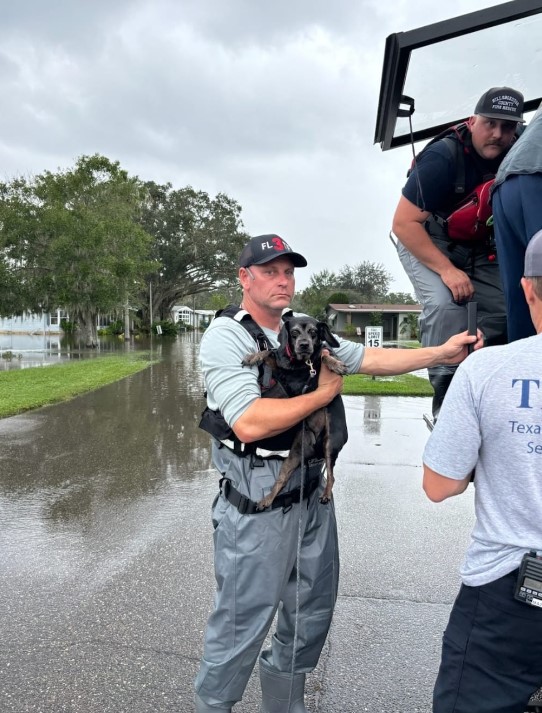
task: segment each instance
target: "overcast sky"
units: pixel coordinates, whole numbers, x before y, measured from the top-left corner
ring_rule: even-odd
[[[297,288],[307,287],[310,274],[367,260],[383,263],[393,276],[392,291],[412,291],[388,237],[391,220],[411,158],[408,148],[384,152],[373,141],[385,40],[387,36],[500,3],[469,0],[435,4],[434,0],[281,0],[51,0],[2,0],[0,31],[0,174],[4,179],[70,167],[80,155],[101,153],[142,179],[172,183],[176,189],[189,184],[212,195],[222,190],[242,204],[245,229],[252,235],[276,231],[309,259],[309,268],[297,271]],[[472,90],[479,95],[489,87],[485,85]]]

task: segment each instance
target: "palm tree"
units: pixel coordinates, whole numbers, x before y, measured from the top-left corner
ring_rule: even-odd
[[[419,318],[418,314],[414,313],[409,313],[405,315],[401,325],[400,331],[400,335],[404,335],[409,339],[419,339]]]

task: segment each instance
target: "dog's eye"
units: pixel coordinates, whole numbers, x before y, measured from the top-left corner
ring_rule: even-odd
[[[317,330],[313,328],[312,328],[308,330],[310,336],[312,337],[316,337],[317,335]]]
[[[291,336],[296,338],[300,336],[301,333],[299,329],[292,329],[290,332]]]

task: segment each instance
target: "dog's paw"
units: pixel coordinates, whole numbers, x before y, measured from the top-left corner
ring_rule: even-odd
[[[267,350],[254,353],[249,353],[242,359],[241,364],[243,366],[258,366],[264,362],[266,358],[271,354],[271,350]]]
[[[271,504],[274,498],[271,498],[268,497],[264,498],[258,502],[256,507],[257,511],[262,511],[269,507]]]
[[[325,364],[329,370],[339,375],[347,375],[348,371],[346,364],[340,360],[330,355],[322,356],[322,360]]]

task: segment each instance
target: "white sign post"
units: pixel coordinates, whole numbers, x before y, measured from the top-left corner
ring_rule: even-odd
[[[367,326],[365,329],[365,346],[375,348],[382,347],[383,337],[383,326]]]

